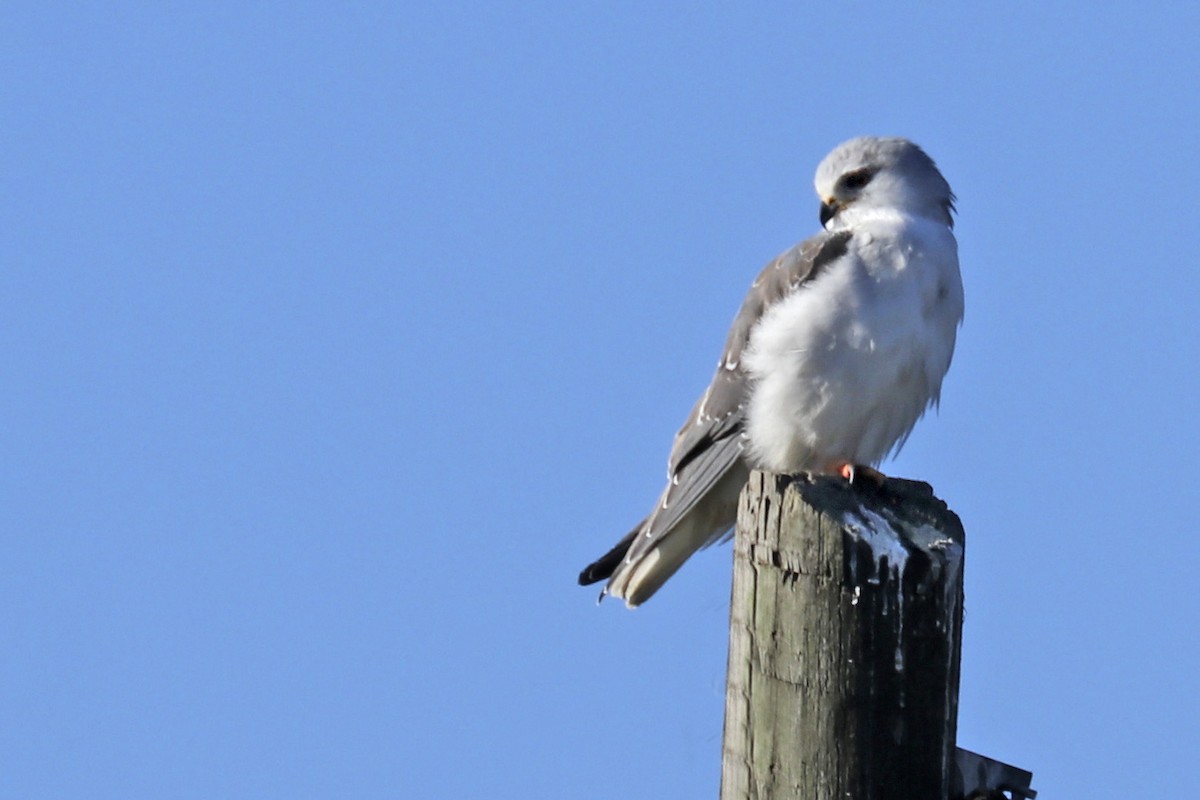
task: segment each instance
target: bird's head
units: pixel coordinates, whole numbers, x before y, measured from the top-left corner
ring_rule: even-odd
[[[814,183],[821,204],[820,219],[823,226],[831,230],[847,227],[853,220],[871,212],[885,210],[927,217],[953,227],[954,195],[934,162],[919,146],[903,138],[862,137],[847,141],[835,148],[818,166]]]

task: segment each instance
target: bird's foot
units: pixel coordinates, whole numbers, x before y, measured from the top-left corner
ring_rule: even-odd
[[[847,463],[838,468],[838,473],[849,483],[853,485],[858,481],[868,481],[878,488],[882,488],[887,478],[883,473],[869,466]]]

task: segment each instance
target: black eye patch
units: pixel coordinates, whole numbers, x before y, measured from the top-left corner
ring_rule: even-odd
[[[864,168],[845,174],[839,181],[843,189],[851,191],[858,191],[865,187],[873,178],[876,171],[869,168]]]

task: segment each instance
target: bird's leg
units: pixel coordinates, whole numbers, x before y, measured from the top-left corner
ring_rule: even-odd
[[[885,475],[879,471],[869,466],[863,465],[858,465],[847,462],[838,468],[838,473],[852,485],[858,480],[867,480],[873,483],[878,487],[882,487],[887,479]]]

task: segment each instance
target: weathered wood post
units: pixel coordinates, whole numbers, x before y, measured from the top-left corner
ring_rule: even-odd
[[[836,477],[782,476],[755,472],[741,497],[736,537],[721,788],[721,800],[947,800],[956,777],[954,763],[962,613],[963,530],[957,517],[922,483],[890,479],[880,488],[864,481],[852,487]]]

